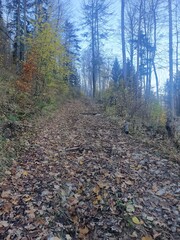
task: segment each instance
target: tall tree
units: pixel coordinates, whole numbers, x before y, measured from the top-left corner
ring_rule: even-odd
[[[8,35],[6,26],[5,25],[3,17],[3,10],[2,1],[0,0],[0,67],[4,67],[7,66],[7,61],[9,56],[8,52],[10,48],[9,43]]]
[[[126,73],[127,75],[126,70],[126,52],[125,37],[125,0],[121,0],[121,33],[122,49],[123,65],[123,75],[125,82],[126,80]]]
[[[175,7],[175,29],[176,41],[175,45],[176,43],[176,75],[178,74],[179,68],[179,45],[180,41],[179,43],[180,39],[180,26],[179,28],[180,22],[180,5],[178,0],[176,0]]]
[[[66,20],[64,25],[63,36],[64,44],[66,51],[67,57],[69,60],[67,63],[70,73],[67,80],[70,85],[74,86],[78,86],[79,84],[79,77],[77,71],[77,66],[79,62],[79,54],[80,46],[79,44],[80,42],[77,35],[77,30],[74,25],[73,23],[68,20]]]
[[[173,87],[173,32],[172,15],[172,0],[168,0],[168,5],[169,21],[169,73],[170,89],[170,109],[171,107],[170,111],[172,118],[174,115],[174,104]]]
[[[23,19],[24,23],[23,24],[23,29],[24,33],[23,42],[24,49],[22,50],[24,50],[23,55],[23,60],[27,59],[26,58],[26,45],[27,31],[27,0],[23,0],[23,16],[24,14]]]
[[[17,20],[16,25],[17,23],[16,28],[16,38],[17,48],[16,53],[17,69],[18,74],[20,70],[21,51],[21,48],[20,50],[21,44],[21,17],[20,15],[21,11],[20,0],[17,0],[17,7],[16,18],[17,18],[16,22]]]

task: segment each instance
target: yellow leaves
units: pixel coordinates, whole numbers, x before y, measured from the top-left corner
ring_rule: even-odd
[[[98,201],[101,201],[102,199],[101,195],[98,195],[97,198]]]
[[[99,181],[97,184],[101,190],[102,189],[105,188],[103,189],[108,189],[109,187],[109,185],[105,182]]]
[[[53,95],[52,91],[56,91],[63,89],[67,90],[67,84],[62,83],[65,75],[69,75],[68,70],[67,64],[69,61],[66,56],[66,51],[62,43],[60,36],[57,36],[57,34],[53,27],[48,23],[44,23],[41,27],[41,31],[38,32],[35,38],[33,36],[28,38],[27,41],[29,44],[29,48],[31,49],[29,58],[34,55],[36,56],[36,62],[37,72],[44,81],[40,84],[41,79],[40,79],[35,76],[36,81],[38,81],[39,86],[43,86],[44,93],[46,89],[49,93],[49,94]],[[32,60],[33,64],[34,62],[33,58]]]
[[[32,199],[32,197],[28,195],[25,195],[23,198],[24,201],[27,202],[31,201]]]
[[[153,240],[153,238],[149,235],[142,237],[142,239],[140,240]]]
[[[94,205],[98,205],[99,203],[99,201],[100,203],[103,199],[101,195],[98,195],[93,202]]]
[[[92,190],[92,191],[96,196],[95,195],[95,200],[93,202],[94,205],[98,205],[102,200],[103,202],[103,199],[101,195],[100,194],[101,187],[102,188],[105,186],[107,186],[102,183],[97,183],[99,184],[95,186]]]
[[[29,175],[28,174],[28,172],[27,171],[23,171],[22,175],[23,174],[25,176]]]
[[[138,224],[142,224],[142,222],[140,222],[140,220],[135,216],[133,217],[132,218],[133,223]]]
[[[99,186],[97,184],[96,187],[95,187],[91,190],[96,194],[98,195],[100,190]]]

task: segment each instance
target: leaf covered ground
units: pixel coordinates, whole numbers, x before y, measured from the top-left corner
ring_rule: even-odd
[[[180,206],[179,201],[180,191],[179,178],[180,168],[177,161],[172,161],[168,156],[161,153],[160,148],[163,144],[160,139],[148,145],[144,139],[137,140],[134,136],[126,135],[122,130],[118,122],[106,117],[97,106],[86,101],[82,102],[78,101],[68,103],[49,119],[41,121],[36,130],[38,136],[29,142],[20,157],[14,161],[12,167],[8,170],[0,185],[0,239],[18,239],[27,240],[31,239],[66,240],[85,239],[94,240],[98,239],[107,240],[128,240],[132,239],[145,240],[176,240],[180,239]]]

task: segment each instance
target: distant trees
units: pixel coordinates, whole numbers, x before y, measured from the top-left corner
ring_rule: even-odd
[[[126,6],[127,4],[126,11],[126,23],[128,24],[127,31],[127,41],[129,44],[129,56],[131,64],[136,66],[137,76],[137,80],[142,92],[145,93],[146,98],[149,98],[151,91],[152,74],[154,70],[154,72],[156,83],[156,88],[157,98],[159,95],[159,84],[158,75],[156,69],[156,63],[155,59],[157,52],[157,17],[160,7],[160,0],[146,1],[142,0],[138,1],[134,1],[128,0]]]
[[[120,80],[122,80],[123,75],[122,73],[122,69],[120,67],[117,57],[116,57],[113,64],[112,71],[112,79],[115,85],[117,86],[119,84]]]
[[[67,63],[68,68],[70,72],[67,80],[70,85],[73,86],[79,86],[79,76],[77,70],[77,65],[79,64],[80,58],[79,60],[80,54],[80,41],[78,35],[77,37],[77,33],[78,29],[76,29],[73,23],[68,20],[66,20],[64,25],[63,38],[64,44],[66,51],[67,57],[69,60]]]
[[[5,24],[3,17],[3,8],[2,1],[0,0],[0,67],[4,67],[8,65],[8,62],[10,57],[9,53],[10,49],[9,37],[6,25]]]
[[[91,57],[92,79],[92,94],[94,98],[96,94],[96,89],[98,85],[100,91],[101,88],[101,77],[100,70],[102,63],[102,53],[101,48],[103,39],[106,39],[108,31],[107,30],[107,25],[108,19],[111,14],[109,10],[110,4],[111,3],[107,0],[106,1],[100,0],[85,0],[83,4],[84,25],[85,25],[87,31],[83,34],[88,38],[89,42],[89,46],[91,50]]]

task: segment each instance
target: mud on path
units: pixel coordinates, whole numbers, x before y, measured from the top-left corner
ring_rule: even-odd
[[[12,167],[7,173],[0,185],[0,239],[18,239],[27,240],[31,239],[66,240],[85,239],[94,240],[99,239],[106,240],[127,239],[150,240],[154,239],[159,240],[180,239],[180,213],[179,203],[180,185],[178,185],[180,169],[178,164],[157,154],[153,147],[149,147],[129,135],[124,134],[117,122],[109,119],[95,105],[85,102],[68,103],[48,120],[41,123],[37,129],[37,137],[21,157],[15,161]]]

